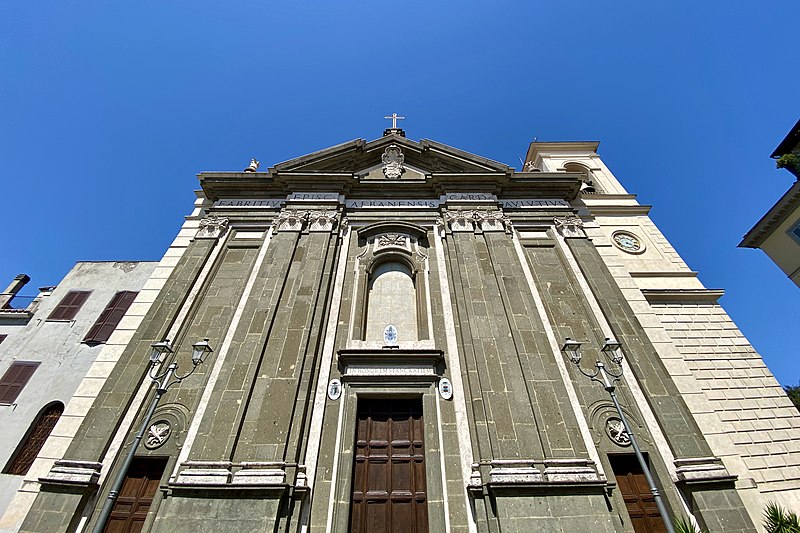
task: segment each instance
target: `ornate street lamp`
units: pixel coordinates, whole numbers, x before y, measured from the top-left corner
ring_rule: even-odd
[[[595,363],[596,370],[592,373],[583,369],[580,364],[582,357],[580,350],[581,343],[566,337],[562,350],[582,374],[592,380],[602,384],[610,396],[616,409],[625,431],[629,438],[637,459],[643,472],[668,533],[675,533],[672,523],[650,470],[639,447],[636,439],[621,408],[615,392],[615,384],[622,379],[623,369],[622,364],[623,358],[621,343],[612,338],[606,338],[601,350],[612,364],[618,368],[613,372],[608,366],[598,359]]]
[[[94,528],[92,533],[103,533],[126,476],[142,438],[147,431],[154,413],[162,396],[173,385],[182,381],[191,375],[203,361],[207,355],[213,352],[207,338],[193,344],[192,359],[192,367],[188,373],[181,375],[177,373],[178,363],[174,361],[169,365],[165,371],[159,374],[158,369],[162,362],[162,357],[174,353],[168,338],[151,344],[148,374],[155,386],[156,393],[146,414],[142,424],[136,435],[129,451],[114,481]]]

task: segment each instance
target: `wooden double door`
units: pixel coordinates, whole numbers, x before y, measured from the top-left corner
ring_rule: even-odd
[[[141,532],[159,485],[167,463],[167,458],[148,458],[136,457],[131,465],[103,533],[137,533]]]
[[[360,400],[358,406],[350,517],[350,533],[428,533],[427,499],[425,472],[425,455],[421,399],[382,400]]]
[[[650,489],[645,476],[635,456],[635,454],[610,456],[611,465],[620,491],[624,500],[633,528],[636,533],[666,533],[666,528],[658,510],[654,497]]]

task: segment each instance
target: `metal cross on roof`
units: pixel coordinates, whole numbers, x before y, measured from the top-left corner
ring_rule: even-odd
[[[406,118],[402,116],[398,116],[398,113],[394,113],[390,116],[386,116],[383,118],[387,119],[391,119],[392,121],[392,129],[397,129],[397,120],[401,119],[405,119]]]

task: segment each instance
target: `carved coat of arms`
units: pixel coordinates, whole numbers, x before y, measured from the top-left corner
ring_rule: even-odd
[[[404,155],[398,146],[392,144],[386,148],[382,156],[383,168],[383,172],[387,179],[399,179],[406,169],[403,167]]]

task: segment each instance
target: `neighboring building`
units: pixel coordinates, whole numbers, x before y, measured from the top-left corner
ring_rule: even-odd
[[[49,293],[49,287],[41,288],[39,294],[36,298],[25,297],[18,294],[19,292],[31,279],[25,274],[20,274],[14,278],[4,292],[0,293],[0,344],[12,333],[24,327],[30,320],[40,300]]]
[[[244,531],[339,532],[633,532],[665,530],[617,413],[605,388],[581,374],[561,350],[567,336],[584,342],[584,371],[590,371],[607,336],[622,342],[625,373],[616,391],[673,517],[690,514],[712,532],[754,533],[767,500],[800,509],[800,417],[761,359],[718,304],[722,291],[706,289],[648,217],[649,207],[638,204],[599,158],[593,142],[531,143],[523,171],[430,140],[410,141],[395,127],[375,141],[354,140],[259,171],[202,173],[196,206],[146,286],[149,309],[134,334],[100,356],[110,362],[94,366],[56,427],[58,461],[35,461],[40,485],[30,482],[9,506],[26,532],[87,531],[95,525],[114,478],[127,478],[106,530],[168,532]],[[215,350],[188,378],[167,390],[129,469],[120,468],[155,393],[146,372],[151,343],[172,338],[173,359],[186,373],[193,343],[206,337]]]
[[[778,160],[779,164],[791,172],[796,181],[788,190],[745,236],[739,246],[762,249],[796,285],[800,286],[800,120],[771,155],[772,158]]]
[[[5,337],[0,345],[0,439],[0,516],[5,512],[9,502],[26,479],[37,484],[37,475],[29,473],[33,461],[41,451],[43,457],[60,458],[59,450],[42,448],[63,411],[135,297],[155,269],[155,262],[78,262],[56,287],[44,287],[28,306],[19,310],[11,306],[20,299],[18,292],[29,279],[25,274],[17,276],[7,290],[0,296],[0,332]],[[0,527],[6,530],[5,518]]]

